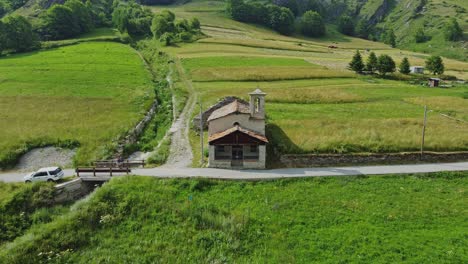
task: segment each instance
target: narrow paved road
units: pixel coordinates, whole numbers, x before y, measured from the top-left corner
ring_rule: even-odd
[[[164,178],[177,178],[200,177],[220,179],[245,180],[263,180],[283,178],[313,177],[324,176],[342,176],[365,175],[399,174],[416,173],[424,173],[446,171],[468,171],[468,162],[460,162],[458,163],[446,163],[428,164],[406,165],[365,166],[341,167],[303,168],[278,169],[270,170],[232,170],[201,168],[149,168],[133,169],[132,174],[136,175],[157,177]],[[12,172],[10,173],[0,173],[0,181],[11,182],[15,182],[22,181],[23,173]],[[65,175],[70,176],[74,174],[74,170],[65,170]],[[91,174],[87,175],[83,174],[83,176],[91,176]]]

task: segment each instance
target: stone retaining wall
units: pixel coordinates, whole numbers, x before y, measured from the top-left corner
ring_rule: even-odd
[[[429,152],[425,152],[422,158],[419,152],[410,152],[406,153],[389,153],[349,154],[289,154],[280,156],[280,161],[284,167],[311,167],[337,165],[357,165],[380,164],[394,164],[417,163],[432,163],[445,162],[468,161],[468,152],[451,152],[447,153]]]
[[[56,185],[55,202],[60,203],[77,200],[92,192],[95,187],[95,183],[84,182],[79,178],[63,183]]]

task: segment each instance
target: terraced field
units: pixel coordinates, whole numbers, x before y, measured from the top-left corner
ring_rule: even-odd
[[[201,20],[203,32],[208,36],[194,43],[165,48],[166,51],[179,59],[206,108],[224,96],[235,95],[247,99],[247,93],[258,87],[267,92],[267,111],[270,137],[274,143],[284,153],[343,152],[386,152],[418,150],[420,139],[424,104],[435,111],[429,113],[426,145],[427,149],[440,151],[468,150],[468,124],[443,117],[440,113],[468,121],[468,86],[459,84],[449,89],[432,89],[416,84],[355,75],[346,69],[347,65],[356,49],[361,50],[365,58],[370,51],[393,56],[397,63],[406,55],[413,65],[423,65],[426,55],[391,48],[385,44],[342,36],[329,27],[329,35],[321,39],[313,39],[296,36],[283,36],[264,28],[231,20],[222,12],[224,5],[217,1],[193,1],[184,5],[168,7],[179,17],[197,17]],[[447,73],[463,78],[467,77],[468,64],[460,61],[445,59]],[[193,133],[191,143],[199,144]],[[330,44],[336,45],[339,49],[327,49]],[[151,7],[157,12],[166,7]],[[195,152],[199,149],[194,145]]]
[[[116,144],[116,139],[137,123],[151,103],[154,97],[150,77],[138,55],[129,47],[121,44],[106,42],[92,42],[42,51],[11,56],[0,59],[0,166],[12,165],[18,154],[25,152],[29,148],[48,144],[63,145],[80,145],[75,162],[81,164],[103,156]]]

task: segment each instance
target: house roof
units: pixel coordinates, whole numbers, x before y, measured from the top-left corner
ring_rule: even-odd
[[[207,121],[209,122],[209,121],[223,117],[232,114],[250,114],[250,112],[249,105],[245,103],[241,102],[236,99],[236,100],[214,111],[213,112],[209,117]]]
[[[220,132],[216,133],[208,137],[208,142],[211,142],[219,139],[229,135],[236,132],[240,132],[254,138],[266,143],[268,143],[269,142],[267,138],[263,135],[259,133],[242,127],[238,125],[235,125],[235,126]]]

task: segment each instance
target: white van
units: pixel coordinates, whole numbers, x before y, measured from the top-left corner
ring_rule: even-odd
[[[54,182],[64,177],[64,173],[62,169],[59,167],[49,167],[45,168],[42,168],[35,172],[29,174],[24,177],[24,180],[26,183],[40,181],[54,181]]]

